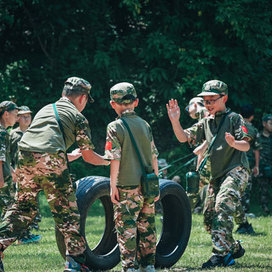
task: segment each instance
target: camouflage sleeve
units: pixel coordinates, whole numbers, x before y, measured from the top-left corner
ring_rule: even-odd
[[[202,143],[203,140],[205,140],[204,127],[204,118],[197,123],[192,126],[192,127],[185,129],[185,132],[188,138],[188,143],[193,146],[198,145],[196,144]]]
[[[2,130],[0,132],[0,161],[4,161],[5,163],[6,159],[6,132]]]
[[[117,136],[117,131],[115,123],[113,122],[108,125],[107,130],[106,142],[105,149],[105,154],[104,158],[106,159],[113,160],[121,160],[121,145],[119,140]]]
[[[91,140],[91,133],[90,129],[89,124],[86,118],[83,116],[78,115],[76,118],[76,126],[75,130],[76,136],[76,141],[78,145],[78,147],[82,150],[88,150],[92,149],[93,150],[95,148]]]
[[[237,114],[235,114],[235,115],[231,117],[231,123],[233,127],[234,135],[235,139],[238,140],[244,140],[249,141],[252,139],[252,135],[249,133],[247,128],[246,128],[244,120],[241,115]]]

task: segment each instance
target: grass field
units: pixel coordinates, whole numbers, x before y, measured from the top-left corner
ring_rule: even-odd
[[[4,264],[6,272],[62,272],[64,269],[64,261],[60,255],[56,245],[54,229],[54,223],[45,200],[41,195],[41,205],[42,221],[40,224],[40,229],[37,233],[43,236],[42,240],[38,243],[25,245],[14,245],[9,247],[5,252]],[[243,246],[246,250],[245,256],[237,261],[235,266],[228,268],[218,268],[213,271],[240,271],[244,272],[249,271],[251,272],[262,271],[272,272],[272,216],[259,216],[254,219],[249,219],[253,226],[256,232],[256,236],[242,235],[235,235],[235,238],[243,241]],[[190,240],[187,249],[179,261],[170,269],[159,270],[162,271],[206,271],[200,269],[203,262],[208,260],[211,254],[211,245],[210,236],[204,231],[202,220],[202,215],[197,215],[193,214],[193,222]],[[100,203],[96,203],[95,207],[97,216],[88,218],[88,227],[86,234],[89,246],[94,247],[101,237],[104,226],[104,219],[103,210],[100,205]],[[110,271],[121,271],[120,263],[118,266]],[[258,210],[256,207],[256,212],[258,215]],[[158,229],[160,228],[158,223]]]

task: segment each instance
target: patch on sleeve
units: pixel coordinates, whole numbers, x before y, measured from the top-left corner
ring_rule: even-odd
[[[246,127],[245,126],[241,126],[243,131],[243,132],[248,134],[248,131]]]
[[[105,150],[112,150],[112,142],[108,141],[109,142],[106,142],[105,146]]]

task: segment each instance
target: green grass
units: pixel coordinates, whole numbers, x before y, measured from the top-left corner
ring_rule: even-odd
[[[42,221],[40,224],[40,230],[33,232],[43,236],[42,240],[38,243],[25,245],[14,245],[9,247],[5,252],[4,264],[6,272],[63,272],[64,268],[64,261],[60,255],[56,244],[54,230],[54,223],[44,197],[42,195],[40,203],[42,215]],[[257,234],[256,236],[240,235],[235,234],[235,239],[243,240],[243,246],[246,250],[245,256],[237,261],[236,265],[230,268],[218,268],[213,271],[240,271],[244,272],[249,271],[253,272],[260,271],[272,271],[272,230],[271,217],[258,216],[256,219],[249,219],[253,226]],[[190,240],[187,249],[179,261],[170,269],[165,269],[160,271],[206,271],[200,269],[203,262],[207,261],[211,254],[211,244],[210,235],[205,232],[202,221],[203,219],[202,215],[195,215],[194,213],[192,230]],[[90,247],[93,248],[100,239],[104,228],[104,212],[99,201],[91,208],[91,213],[97,216],[88,217],[88,222],[86,230],[86,236]],[[121,271],[120,264],[111,271]],[[160,229],[160,220],[156,220],[158,229]]]

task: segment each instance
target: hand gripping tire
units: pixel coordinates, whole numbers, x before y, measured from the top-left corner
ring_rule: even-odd
[[[106,270],[111,269],[119,263],[120,259],[120,254],[114,229],[113,213],[113,209],[110,197],[110,182],[109,178],[103,177],[91,176],[79,179],[76,193],[79,212],[80,212],[80,220],[81,232],[85,237],[85,228],[88,211],[96,200],[99,198],[103,205],[105,213],[105,228],[101,239],[96,247],[92,251],[87,244],[86,257],[86,265],[93,270]],[[156,260],[156,267],[170,267],[176,263],[180,258],[185,250],[189,239],[191,228],[191,211],[189,202],[185,192],[181,186],[173,181],[165,180],[160,180],[160,190],[163,215],[162,231],[157,245]],[[58,248],[64,259],[65,257],[65,245],[62,235],[56,227],[56,237]]]

